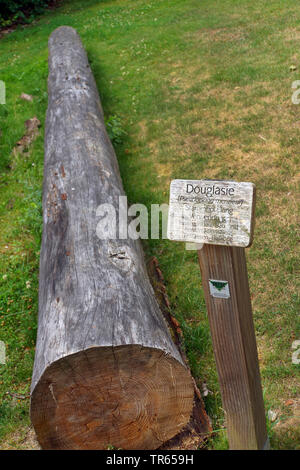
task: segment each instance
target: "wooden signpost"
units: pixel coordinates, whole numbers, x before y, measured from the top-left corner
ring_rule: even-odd
[[[251,183],[227,181],[199,180],[172,180],[170,190],[170,199],[168,225],[168,239],[204,244],[198,255],[211,332],[212,339],[219,380],[223,406],[226,417],[226,423],[230,449],[265,449],[269,447],[266,427],[265,416],[250,295],[245,254],[245,248],[251,245],[253,237],[255,198],[255,186]]]

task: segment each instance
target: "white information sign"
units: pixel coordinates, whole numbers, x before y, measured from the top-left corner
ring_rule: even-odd
[[[249,246],[252,242],[253,233],[255,200],[255,185],[248,182],[242,182],[211,180],[178,180],[171,181],[168,226],[168,238],[172,240],[199,243],[245,247]]]
[[[210,294],[212,297],[221,298],[225,298],[225,299],[230,297],[229,285],[228,281],[210,279],[209,282]]]

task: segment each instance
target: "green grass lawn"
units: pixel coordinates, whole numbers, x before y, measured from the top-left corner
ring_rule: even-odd
[[[106,117],[123,128],[122,141],[115,145],[125,189],[131,203],[168,203],[170,179],[230,179],[254,182],[257,188],[256,226],[253,246],[246,251],[266,411],[276,411],[276,419],[267,423],[273,449],[300,449],[300,416],[299,365],[292,363],[292,342],[300,339],[299,311],[300,307],[299,198],[299,156],[300,106],[292,104],[292,82],[300,78],[300,3],[296,0],[213,0],[110,0],[64,1],[59,8],[48,12],[30,26],[20,27],[0,40],[0,79],[6,83],[7,104],[0,106],[0,166],[1,188],[0,217],[0,338],[6,345],[7,363],[0,366],[0,448],[19,448],[32,446],[27,438],[29,427],[29,395],[37,322],[38,265],[41,233],[41,190],[43,171],[43,136],[47,97],[47,42],[49,34],[61,24],[75,27],[83,40],[99,89]],[[184,244],[160,240],[149,241],[143,243],[147,257],[156,255],[163,271],[173,312],[183,328],[186,347],[194,377],[206,383],[210,392],[204,400],[216,432],[207,445],[210,449],[227,449],[224,420],[196,252],[185,251]],[[24,121],[35,116],[41,121],[40,135],[23,154],[17,156],[12,150],[25,131]],[[20,99],[21,92],[33,95],[33,103]]]

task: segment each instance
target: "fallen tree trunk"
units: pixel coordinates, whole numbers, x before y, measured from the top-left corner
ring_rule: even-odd
[[[100,239],[95,232],[98,221],[96,209],[100,204],[111,203],[118,214],[120,197],[124,195],[116,157],[105,129],[102,110],[95,82],[79,37],[73,28],[61,27],[53,32],[49,40],[49,102],[46,121],[43,199],[43,233],[40,260],[38,331],[31,392],[31,419],[41,446],[46,449],[105,449],[110,446],[126,449],[154,449],[175,435],[188,422],[192,410],[194,393],[192,379],[173,341],[160,311],[147,275],[140,242],[129,238],[121,240]]]

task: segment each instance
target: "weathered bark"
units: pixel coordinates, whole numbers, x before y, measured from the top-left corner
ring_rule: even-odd
[[[125,449],[154,449],[173,436],[188,422],[193,406],[193,384],[189,373],[178,350],[172,341],[167,325],[161,314],[147,275],[140,242],[129,239],[100,240],[96,233],[97,222],[96,209],[100,204],[111,203],[118,214],[119,196],[124,195],[116,157],[105,129],[102,110],[95,82],[79,37],[74,29],[62,26],[53,32],[49,40],[49,102],[46,121],[43,202],[43,233],[40,262],[38,331],[31,394],[31,418],[41,446],[46,449],[106,449],[109,445]]]

